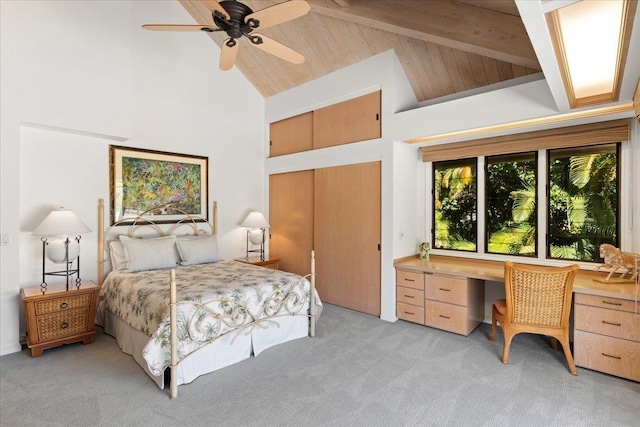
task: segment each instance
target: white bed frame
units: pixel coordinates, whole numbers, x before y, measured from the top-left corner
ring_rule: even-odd
[[[101,286],[105,278],[105,264],[109,261],[104,257],[109,251],[107,237],[119,226],[128,227],[126,235],[133,236],[136,230],[145,227],[150,227],[160,236],[172,235],[180,228],[184,226],[190,227],[194,235],[208,233],[210,230],[202,230],[201,225],[206,224],[210,229],[211,235],[217,235],[217,202],[213,201],[212,223],[205,219],[184,213],[185,218],[170,226],[166,232],[156,223],[148,219],[148,214],[157,208],[148,211],[133,219],[120,220],[106,228],[104,226],[104,220],[105,212],[104,199],[99,199],[99,208],[98,227],[99,231],[98,246],[98,282]],[[178,361],[176,314],[177,305],[186,303],[195,304],[191,301],[177,301],[176,292],[177,284],[175,276],[175,270],[171,269],[168,279],[170,290],[170,337],[171,361],[169,366],[170,372],[170,399],[177,398],[179,359]],[[316,310],[315,299],[315,253],[311,250],[311,273],[306,276],[309,280],[311,285],[309,301],[309,314],[297,314],[309,318],[308,336],[315,337]],[[231,332],[238,334],[245,329],[257,326],[266,329],[270,324],[280,328],[280,324],[271,318],[259,319]],[[216,343],[224,346],[233,345],[235,338],[227,340],[229,333],[204,342],[192,337],[195,341],[206,344],[197,351],[207,348],[219,338],[225,337],[225,343]],[[206,305],[206,302],[198,305]]]

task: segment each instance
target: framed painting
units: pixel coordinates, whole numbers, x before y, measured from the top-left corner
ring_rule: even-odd
[[[174,223],[188,215],[199,216],[207,220],[209,219],[208,206],[208,157],[164,152],[110,145],[110,190],[111,224],[117,223],[126,224],[128,219],[132,220],[150,210],[155,209],[149,219],[156,223]]]

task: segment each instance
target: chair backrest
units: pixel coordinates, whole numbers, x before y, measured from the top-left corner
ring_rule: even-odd
[[[505,288],[508,320],[513,324],[523,324],[554,328],[561,328],[568,325],[571,303],[573,282],[579,269],[576,264],[563,267],[549,267],[518,264],[506,260],[505,265]]]

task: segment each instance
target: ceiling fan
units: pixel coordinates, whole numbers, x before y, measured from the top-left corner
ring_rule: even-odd
[[[197,31],[212,32],[223,31],[230,37],[223,42],[219,68],[228,71],[234,64],[238,50],[238,40],[244,36],[250,40],[252,45],[264,51],[295,64],[300,64],[304,62],[304,58],[301,54],[278,42],[261,34],[254,33],[253,30],[268,28],[295,19],[308,13],[310,7],[306,0],[292,0],[262,9],[256,12],[246,5],[235,0],[202,0],[203,5],[211,12],[211,17],[206,25],[172,25],[168,24],[152,25],[148,24],[141,27],[145,29],[157,31]]]

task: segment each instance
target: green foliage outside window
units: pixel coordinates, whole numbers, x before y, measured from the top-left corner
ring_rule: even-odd
[[[603,242],[618,246],[618,160],[618,144],[609,144],[601,146],[578,149],[552,150],[549,153],[549,172],[548,257],[553,258],[584,261],[600,261],[598,248]]]
[[[486,178],[486,223],[487,249],[488,253],[535,256],[537,243],[536,234],[536,153],[531,153],[516,155],[487,157]]]
[[[477,207],[476,158],[464,161],[434,163],[434,248],[463,250],[464,251],[476,251],[477,221]]]

